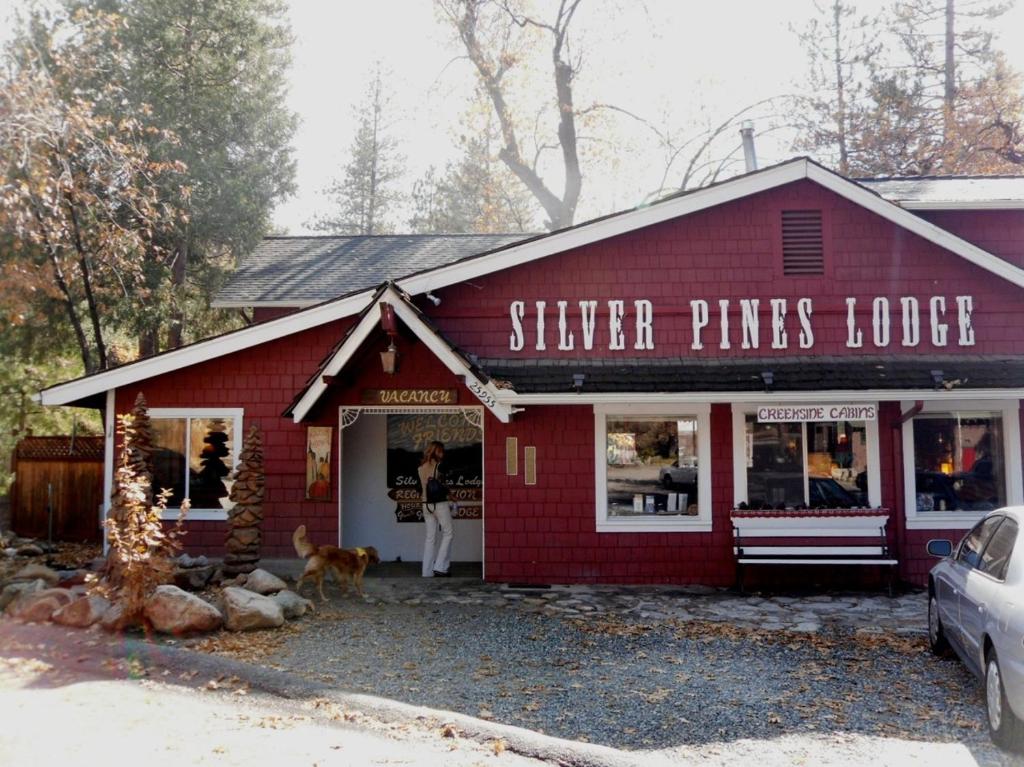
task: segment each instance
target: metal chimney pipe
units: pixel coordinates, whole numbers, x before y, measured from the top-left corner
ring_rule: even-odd
[[[745,163],[746,172],[751,172],[757,169],[758,166],[754,141],[754,123],[750,120],[746,120],[741,123],[740,130]]]

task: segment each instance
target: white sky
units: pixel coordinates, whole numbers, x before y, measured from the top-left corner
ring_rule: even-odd
[[[352,106],[361,98],[372,63],[379,59],[392,72],[397,112],[393,130],[408,161],[407,188],[431,164],[442,166],[455,155],[453,136],[474,82],[469,62],[454,59],[460,52],[435,18],[431,0],[390,0],[356,1],[290,0],[290,19],[296,39],[289,103],[302,119],[295,141],[298,193],[276,209],[275,224],[286,233],[301,234],[315,213],[324,209],[322,190],[341,169],[355,130]],[[806,60],[789,25],[801,27],[814,12],[811,0],[617,0],[585,0],[578,18],[586,53],[575,96],[578,106],[597,101],[619,105],[654,121],[683,128],[703,101],[717,120],[766,96],[793,92],[805,73]],[[584,199],[577,220],[634,205],[656,184],[661,161],[653,145],[631,140],[629,152],[617,147],[615,155],[585,177]],[[1018,70],[1024,70],[1024,8],[1020,3],[1000,20],[1000,47]],[[759,160],[766,165],[790,156],[789,148],[765,135],[758,142]],[[0,38],[7,36],[6,18],[23,0],[0,0]],[[881,0],[859,0],[864,14],[875,14],[891,3]],[[549,75],[544,70],[541,85],[551,90]],[[552,0],[536,0],[541,7]]]

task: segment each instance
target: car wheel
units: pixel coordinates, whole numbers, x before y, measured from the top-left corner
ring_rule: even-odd
[[[950,646],[945,635],[938,608],[937,599],[934,594],[929,597],[928,612],[928,633],[929,643],[932,653],[941,657],[948,655]]]
[[[994,649],[990,649],[986,657],[985,684],[986,717],[991,738],[995,744],[1007,750],[1024,752],[1024,722],[1017,718],[1009,706],[997,656]]]

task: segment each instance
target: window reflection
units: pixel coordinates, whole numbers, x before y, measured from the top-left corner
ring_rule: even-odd
[[[696,516],[698,512],[697,418],[625,418],[609,416],[606,421],[607,447],[607,492],[609,517],[644,515]]]
[[[1006,504],[1005,464],[1003,450],[1002,419],[998,414],[952,412],[917,415],[913,422],[916,499],[918,511],[992,510]]]
[[[754,414],[746,416],[747,507],[756,509],[853,508],[868,506],[867,487],[867,441],[865,424],[856,422],[758,423]]]

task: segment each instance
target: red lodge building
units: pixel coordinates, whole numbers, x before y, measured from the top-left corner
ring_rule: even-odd
[[[236,461],[245,431],[256,424],[264,437],[267,486],[263,556],[292,557],[291,534],[302,523],[317,542],[376,546],[384,560],[419,561],[423,537],[416,468],[425,443],[437,438],[447,446],[444,470],[457,508],[453,560],[478,563],[487,581],[547,584],[579,582],[735,585],[738,557],[749,556],[761,580],[812,570],[772,565],[849,563],[895,564],[900,580],[923,585],[929,568],[928,539],[960,536],[992,508],[1024,503],[1020,403],[1024,393],[1024,178],[847,179],[802,158],[549,234],[268,238],[243,262],[216,303],[253,310],[256,322],[246,328],[44,390],[42,403],[100,408],[106,419],[106,498],[110,495],[116,446],[115,417],[144,392],[155,424],[155,483],[191,500],[187,544],[194,553],[223,551],[229,483],[210,461]]]

